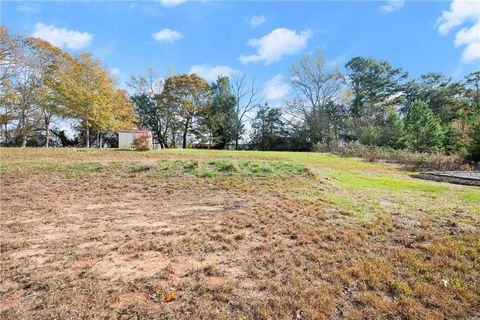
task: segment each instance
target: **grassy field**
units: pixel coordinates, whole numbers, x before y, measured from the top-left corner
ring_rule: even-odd
[[[0,319],[71,319],[76,318],[121,319],[426,319],[477,319],[480,314],[480,188],[415,180],[395,166],[366,162],[317,153],[251,152],[201,150],[172,150],[141,152],[113,150],[55,149],[0,149],[1,199],[1,250]]]

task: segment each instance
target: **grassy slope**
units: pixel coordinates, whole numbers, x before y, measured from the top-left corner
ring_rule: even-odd
[[[233,241],[254,241],[258,245],[242,258],[241,266],[256,282],[258,301],[253,303],[249,294],[236,289],[235,281],[227,282],[234,287],[222,292],[197,292],[193,282],[190,291],[205,295],[207,301],[188,300],[184,302],[204,309],[204,317],[220,317],[226,313],[233,317],[260,318],[275,317],[293,318],[300,314],[307,318],[368,316],[418,318],[466,317],[479,314],[480,216],[480,189],[414,179],[394,166],[343,158],[327,154],[312,153],[264,152],[202,150],[170,150],[143,152],[112,150],[81,150],[1,149],[1,175],[12,179],[20,174],[50,174],[80,182],[94,178],[103,183],[111,176],[149,183],[167,172],[161,179],[178,184],[180,189],[201,188],[206,195],[225,191],[258,202],[243,218],[233,216],[229,219],[248,219],[248,223],[241,222]],[[180,305],[167,309],[181,319],[189,309]],[[230,250],[241,256],[245,252],[234,245]],[[309,175],[302,175],[302,166],[308,169]],[[208,299],[215,301],[210,306]],[[276,234],[276,240],[269,239]]]

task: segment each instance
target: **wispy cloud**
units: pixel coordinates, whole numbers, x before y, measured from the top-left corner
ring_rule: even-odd
[[[268,65],[281,60],[285,55],[292,55],[297,53],[306,47],[308,40],[312,37],[312,33],[309,29],[298,33],[296,31],[284,28],[278,28],[263,37],[259,39],[250,39],[247,44],[252,47],[257,47],[257,53],[252,55],[243,55],[239,57],[239,60],[244,63],[257,62],[263,61],[267,65]]]
[[[161,4],[166,7],[171,7],[179,5],[186,2],[186,0],[160,0]]]
[[[113,68],[109,69],[110,73],[114,76],[118,77],[120,74],[120,69],[118,68]]]
[[[389,13],[397,10],[401,8],[405,5],[405,0],[387,0],[387,3],[381,6],[380,9],[381,11],[385,13]]]
[[[172,43],[183,38],[183,37],[182,33],[166,28],[152,34],[153,38],[157,41],[159,42]]]
[[[41,6],[37,3],[30,3],[26,2],[28,3],[20,3],[20,4],[16,6],[16,10],[23,13],[28,14],[32,14],[37,13],[41,11]]]
[[[254,15],[249,19],[249,23],[252,28],[255,28],[263,24],[267,21],[265,17],[266,16],[260,15]]]
[[[40,38],[49,42],[53,45],[62,48],[66,48],[75,50],[82,49],[90,45],[94,37],[94,35],[86,32],[82,32],[74,30],[68,30],[64,28],[59,28],[52,25],[47,25],[42,22],[35,23],[34,31],[31,36],[35,37]]]
[[[449,10],[443,11],[442,15],[437,21],[436,25],[439,33],[445,35],[457,27],[470,23],[472,24],[461,29],[456,34],[454,43],[456,47],[465,46],[462,53],[461,62],[467,64],[480,59],[480,4],[476,1],[453,0],[450,6]]]

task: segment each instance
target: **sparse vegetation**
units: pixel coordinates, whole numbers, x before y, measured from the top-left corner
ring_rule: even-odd
[[[413,152],[408,150],[374,146],[363,145],[359,143],[349,143],[341,146],[337,145],[317,145],[316,150],[324,152],[331,152],[338,155],[349,157],[361,158],[371,162],[378,161],[384,161],[395,164],[401,165],[410,170],[419,171],[425,170],[434,171],[444,171],[467,170],[471,168],[470,164],[466,162],[463,158],[456,154],[448,155],[437,152],[426,153],[428,152]]]
[[[152,318],[265,319],[368,318],[465,319],[478,316],[480,265],[478,246],[480,227],[480,192],[478,188],[445,184],[413,179],[394,166],[317,153],[253,152],[209,150],[175,150],[136,152],[113,150],[78,150],[0,149],[2,185],[1,200],[1,317],[7,319],[30,318]]]

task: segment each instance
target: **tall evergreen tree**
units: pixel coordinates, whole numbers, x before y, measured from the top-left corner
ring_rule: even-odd
[[[385,123],[383,127],[382,138],[382,144],[391,148],[400,149],[405,147],[405,134],[404,123],[398,114],[398,113],[392,110],[388,114],[385,120]]]
[[[423,101],[417,100],[412,105],[405,120],[407,133],[406,136],[408,147],[415,151],[421,152],[425,152],[437,150],[441,150],[444,136],[439,118],[435,116],[427,104]]]
[[[218,144],[219,147],[226,148],[228,144],[234,141],[236,136],[237,115],[235,111],[236,103],[235,97],[232,93],[228,77],[220,76],[212,86],[212,90],[213,96],[207,119],[207,127],[211,133],[211,137],[214,143]]]
[[[371,58],[359,57],[355,57],[345,64],[351,90],[353,95],[351,110],[354,128],[358,136],[363,132],[365,127],[378,126],[382,123],[386,112],[389,106],[397,104],[401,99],[401,93],[403,90],[404,82],[408,74],[400,68],[396,68],[386,61],[382,61]]]
[[[474,162],[478,164],[480,163],[480,113],[476,113],[478,114],[473,115],[470,121],[468,129],[468,135],[470,139],[467,149],[468,152],[467,159]]]

